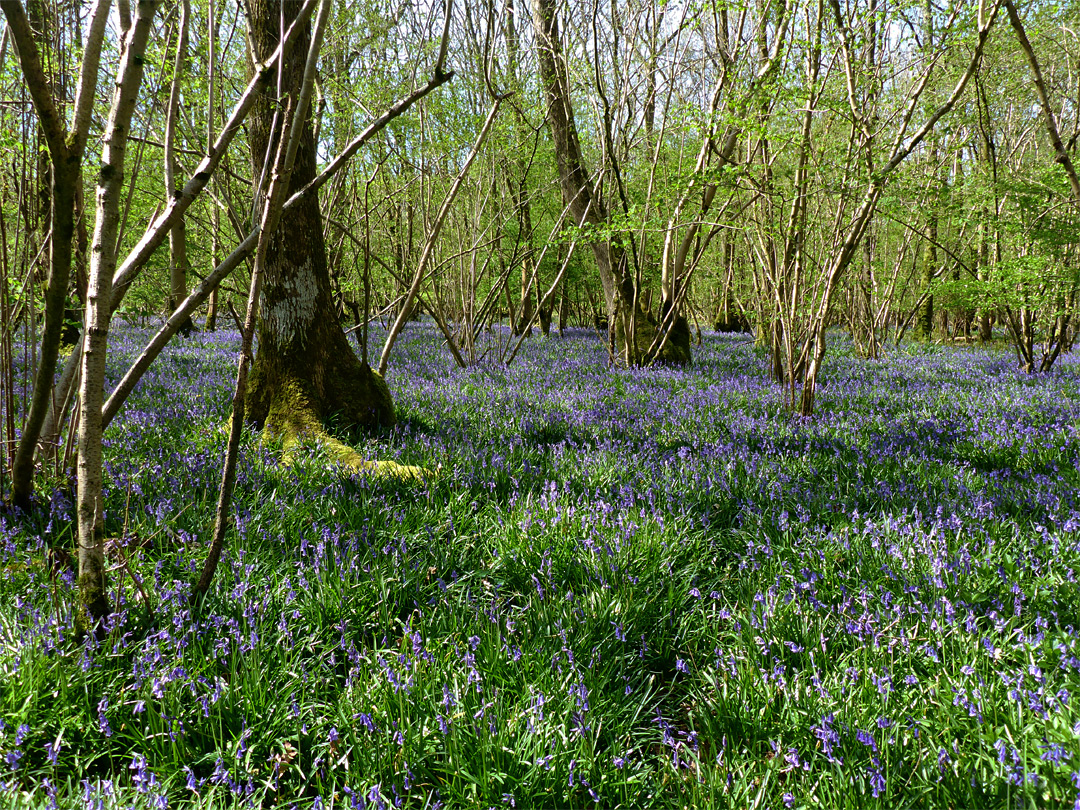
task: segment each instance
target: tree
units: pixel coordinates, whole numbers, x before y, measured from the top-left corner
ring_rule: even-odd
[[[602,197],[593,187],[593,181],[585,167],[570,94],[568,71],[562,48],[556,4],[553,0],[533,0],[533,14],[540,79],[543,86],[548,123],[552,135],[562,194],[576,226],[594,231],[590,243],[599,273],[604,294],[610,335],[629,365],[656,359],[672,362],[689,362],[689,332],[681,339],[658,342],[656,321],[639,306],[639,287],[630,266],[630,257],[625,249],[610,233],[610,218]]]
[[[1007,315],[1021,367],[1028,372],[1049,370],[1063,349],[1069,345],[1069,324],[1080,283],[1074,261],[1054,262],[1064,278],[1053,278],[1054,273],[1042,273],[1040,281],[1044,292],[1051,288],[1040,309],[1049,318],[1042,353],[1036,367],[1032,322],[1035,313],[1027,312],[1024,306],[1018,307],[1019,314],[1007,309]],[[1050,142],[1054,151],[1055,160],[1063,169],[1068,179],[1073,203],[1061,230],[1074,223],[1076,207],[1080,205],[1080,181],[1068,150],[1063,143],[1054,111],[1039,62],[1013,0],[1004,0],[1011,25],[1027,61]]]
[[[923,253],[923,277],[926,288],[921,305],[918,310],[916,335],[922,340],[929,341],[933,339],[935,312],[933,285],[938,273],[938,253],[940,192],[947,182],[944,176],[944,165],[939,159],[938,138],[936,133],[932,133],[927,139],[927,172],[938,179],[930,185],[931,197],[927,206],[926,238]],[[933,57],[935,42],[934,19],[934,4],[926,1],[924,9],[924,32],[923,49],[929,58]]]
[[[390,391],[381,377],[355,356],[341,327],[333,304],[321,214],[314,194],[300,202],[268,245],[258,330],[259,342],[247,394],[247,417],[270,433],[290,441],[303,432],[322,433],[327,418],[338,417],[345,426],[390,427],[396,420]],[[295,18],[297,6],[264,0],[251,0],[248,5],[249,36],[255,59],[263,60],[277,47],[283,13],[285,26]],[[256,103],[251,116],[250,143],[253,178],[259,178],[275,151],[280,134],[276,118],[277,90],[269,90]],[[311,119],[307,116],[296,122],[301,131],[289,192],[294,194],[316,177],[316,151]],[[281,71],[280,87],[287,93],[300,85],[309,35],[306,31]]]
[[[32,494],[34,461],[38,440],[49,409],[63,326],[72,257],[72,243],[75,233],[75,210],[81,182],[83,157],[85,152],[109,5],[105,0],[99,0],[94,9],[87,35],[72,128],[67,130],[42,63],[25,10],[17,0],[3,0],[0,5],[18,48],[21,66],[43,130],[51,164],[51,212],[50,265],[46,297],[45,326],[29,412],[13,465],[12,501],[21,508],[27,509]]]
[[[831,0],[831,8],[840,36],[849,107],[853,124],[853,141],[866,155],[867,170],[862,198],[846,220],[837,219],[836,230],[814,293],[801,318],[805,336],[798,372],[792,390],[801,381],[798,411],[801,416],[812,416],[814,409],[817,383],[826,351],[825,333],[830,317],[834,298],[870,225],[888,180],[912,153],[933,131],[938,122],[954,108],[979,64],[1001,2],[997,0],[987,9],[981,2],[976,10],[975,42],[968,63],[949,96],[930,113],[918,130],[911,132],[916,107],[933,74],[934,63],[930,62],[914,80],[906,94],[904,109],[883,161],[877,161],[868,126],[870,120],[865,101],[861,105],[854,91],[858,84],[852,20],[841,8],[837,0]],[[945,29],[953,29],[962,7],[957,7],[951,13]]]
[[[113,274],[117,261],[116,249],[129,129],[142,79],[146,46],[157,5],[156,0],[142,0],[124,38],[123,51],[108,121],[97,186],[96,215],[86,302],[85,331],[81,361],[78,450],[78,479],[77,506],[79,581],[82,625],[84,629],[108,615],[110,608],[105,589],[104,528],[102,517],[102,414],[107,343],[113,300]]]
[[[181,81],[187,53],[190,0],[181,0],[180,15],[174,66],[167,106],[164,139],[164,180],[166,199],[174,197],[176,192],[175,174],[177,168],[175,155],[177,122]],[[180,216],[170,231],[169,238],[170,291],[168,301],[168,310],[175,310],[187,296],[187,276],[189,268],[187,245],[187,230],[185,217]],[[182,328],[185,332],[192,328],[189,320]]]

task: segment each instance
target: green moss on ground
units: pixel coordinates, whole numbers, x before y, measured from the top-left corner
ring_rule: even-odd
[[[326,429],[309,399],[295,382],[287,381],[276,393],[263,429],[263,439],[281,446],[283,464],[292,464],[308,449],[315,451],[333,463],[354,472],[368,473],[380,477],[391,477],[406,481],[422,481],[434,476],[432,471],[422,467],[401,464],[393,461],[367,459],[352,447],[331,435]],[[390,400],[389,391],[381,377],[373,372],[373,387],[385,389],[385,400]]]

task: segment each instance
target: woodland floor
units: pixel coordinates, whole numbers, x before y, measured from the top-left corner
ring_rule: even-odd
[[[1023,376],[1009,352],[964,346],[903,346],[872,363],[854,358],[841,337],[832,340],[813,420],[792,419],[747,337],[706,334],[689,369],[611,370],[599,338],[584,330],[532,340],[510,368],[487,360],[459,370],[428,324],[412,324],[399,340],[388,377],[401,420],[398,428],[359,445],[368,455],[440,470],[424,483],[340,473],[313,446],[287,467],[252,435],[245,443],[237,490],[236,526],[208,601],[194,611],[187,599],[206,550],[222,461],[237,336],[224,331],[175,340],[107,433],[107,533],[124,539],[110,557],[114,618],[105,642],[73,643],[71,571],[51,572],[46,550],[73,547],[71,485],[50,475],[40,513],[0,520],[0,807],[260,807],[1069,807],[1080,802],[1080,351],[1063,357],[1050,375]],[[130,326],[113,341],[113,378],[149,334]]]

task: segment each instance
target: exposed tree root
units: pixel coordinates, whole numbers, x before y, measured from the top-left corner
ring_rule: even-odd
[[[435,472],[424,467],[400,464],[396,461],[367,459],[353,448],[330,435],[320,427],[313,431],[309,428],[303,432],[292,432],[279,438],[282,449],[282,463],[288,467],[306,454],[324,458],[332,464],[350,472],[366,473],[378,478],[392,478],[408,482],[422,482],[435,478]]]
[[[290,465],[305,455],[321,456],[332,464],[354,472],[363,472],[379,477],[390,477],[405,481],[421,482],[434,476],[432,471],[422,467],[402,464],[393,461],[368,459],[352,447],[330,434],[325,427],[322,419],[296,385],[286,385],[279,389],[263,429],[263,437],[265,441],[281,447],[283,464]],[[372,373],[374,382],[382,383],[381,378]],[[379,388],[385,389],[384,383]]]

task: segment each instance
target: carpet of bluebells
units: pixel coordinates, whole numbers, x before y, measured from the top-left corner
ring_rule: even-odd
[[[399,340],[388,380],[396,398],[400,426],[360,444],[363,453],[439,470],[423,484],[341,473],[313,446],[289,467],[252,435],[245,441],[237,491],[236,526],[210,597],[195,609],[188,599],[210,536],[238,340],[224,331],[176,340],[107,433],[107,527],[113,616],[103,640],[73,641],[74,576],[47,550],[73,547],[71,487],[52,485],[36,515],[5,515],[0,522],[0,807],[280,807],[314,808],[555,807],[1080,807],[1080,351],[1066,356],[1044,377],[1019,374],[1012,354],[969,347],[900,347],[878,362],[858,360],[835,338],[813,420],[792,419],[746,337],[706,335],[690,369],[612,370],[601,340],[584,330],[532,340],[516,363],[457,369],[431,327],[416,323]],[[130,326],[114,338],[112,374],[117,375],[149,333]]]

